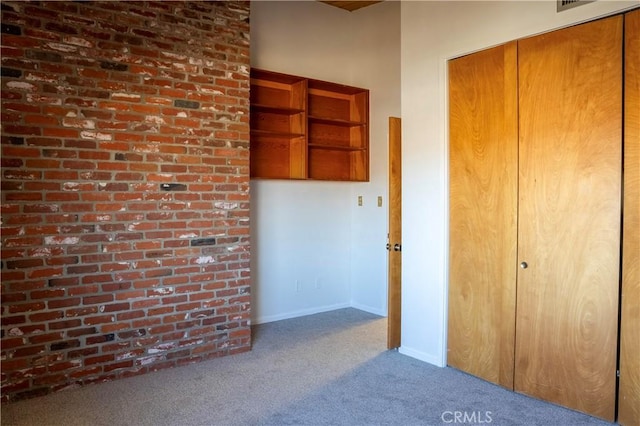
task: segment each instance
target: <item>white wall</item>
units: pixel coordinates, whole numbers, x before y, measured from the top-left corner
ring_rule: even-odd
[[[370,89],[371,118],[370,123],[370,183],[351,185],[351,203],[354,207],[358,195],[363,195],[363,206],[352,208],[351,261],[351,306],[381,315],[387,316],[387,253],[386,248],[388,225],[388,122],[389,116],[400,117],[400,2],[387,2],[364,8],[352,13],[352,37],[353,41],[352,68],[352,81],[354,85]],[[377,196],[382,196],[383,202],[382,207],[377,206]]]
[[[600,1],[557,13],[555,1],[508,1],[485,2],[477,1],[461,2],[403,1],[401,9],[401,60],[403,139],[403,286],[402,344],[401,352],[437,365],[446,365],[446,319],[448,211],[447,128],[447,86],[446,61],[451,58],[523,37],[570,25],[638,5],[637,1],[618,2]]]
[[[380,314],[386,314],[386,193],[387,171],[386,123],[389,115],[400,116],[400,4],[394,2],[384,3],[351,13],[318,2],[306,1],[287,2],[255,1],[251,5],[251,66],[259,68],[362,87],[370,89],[370,132],[371,182],[363,183],[267,180],[253,180],[251,184],[251,206],[253,322],[265,322],[349,306],[353,306]],[[383,195],[385,203],[383,208],[374,207],[377,195]],[[363,195],[364,206],[357,207],[357,195]]]

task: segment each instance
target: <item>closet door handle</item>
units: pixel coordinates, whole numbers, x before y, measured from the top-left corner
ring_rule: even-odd
[[[523,269],[527,269],[528,267],[528,263],[524,261],[520,263],[520,268]]]

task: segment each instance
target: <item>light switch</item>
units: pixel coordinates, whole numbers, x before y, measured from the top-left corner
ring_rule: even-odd
[[[377,199],[377,205],[378,207],[382,207],[383,203],[383,199],[382,196],[378,196]]]
[[[360,197],[359,195],[357,199],[358,205],[358,206],[362,206],[363,204],[363,198],[360,194]]]

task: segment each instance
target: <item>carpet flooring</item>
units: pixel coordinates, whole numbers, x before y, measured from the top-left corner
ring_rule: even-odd
[[[612,424],[577,412],[511,392],[451,368],[438,368],[399,353],[385,350],[386,319],[354,309],[340,310],[254,326],[253,348],[251,352],[144,375],[57,393],[38,398],[3,405],[0,422],[4,426],[110,425],[160,426],[219,425],[223,426],[266,425],[384,425],[413,426],[475,424],[548,426],[553,425],[573,426],[584,425],[603,426]]]

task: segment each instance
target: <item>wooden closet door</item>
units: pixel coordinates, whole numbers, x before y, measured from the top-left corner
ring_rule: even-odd
[[[504,45],[449,61],[450,173],[450,219],[448,341],[448,365],[513,390],[516,253],[517,173],[517,76],[516,41]]]
[[[615,412],[620,246],[622,122],[622,15],[518,41],[519,78],[519,192],[518,262],[527,262],[527,269],[518,268],[515,370],[515,390],[611,421]]]
[[[623,245],[620,338],[620,378],[619,383],[618,422],[623,425],[640,425],[640,9],[625,14],[625,113],[624,158],[624,192]]]

